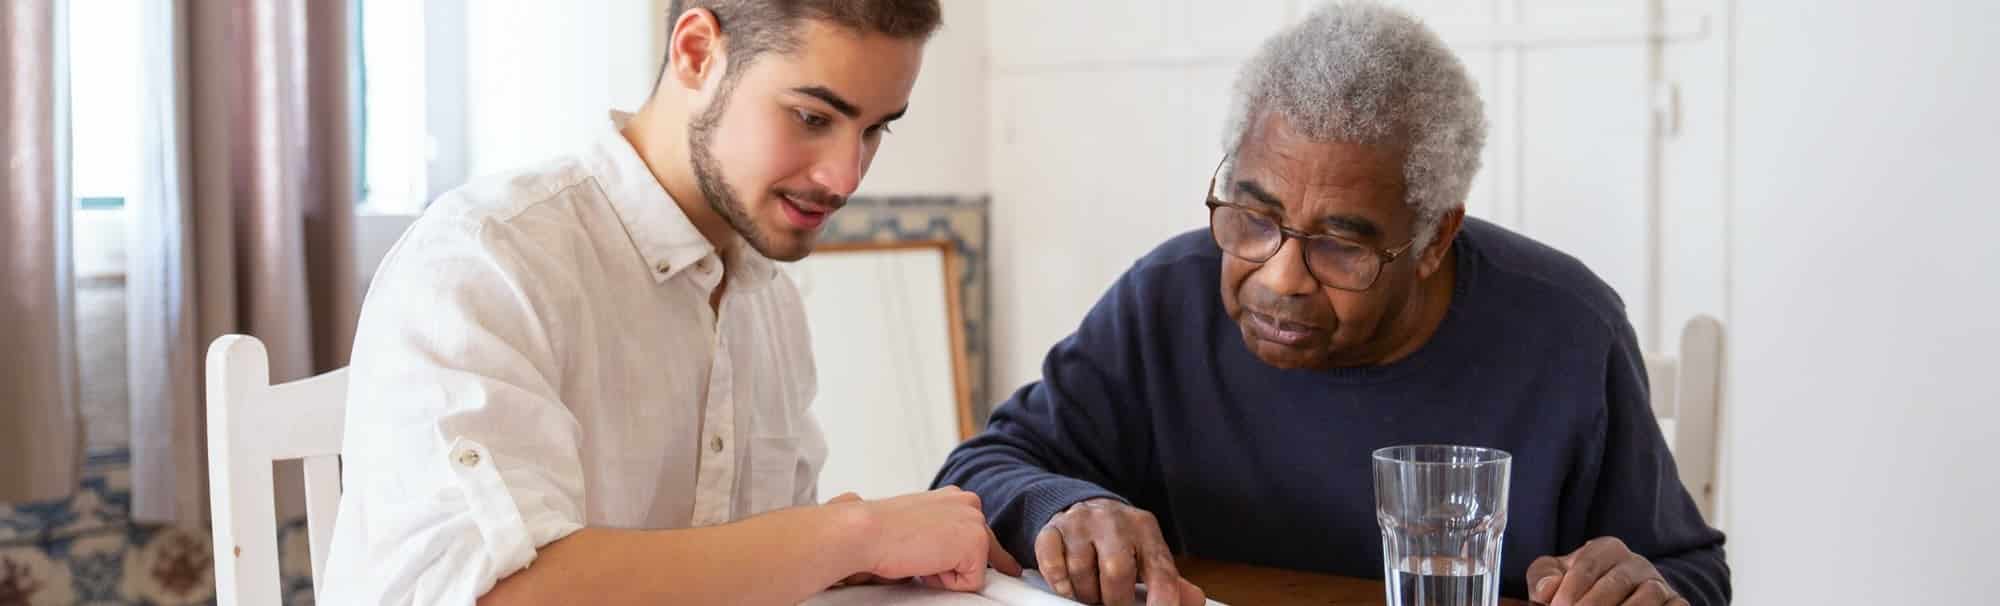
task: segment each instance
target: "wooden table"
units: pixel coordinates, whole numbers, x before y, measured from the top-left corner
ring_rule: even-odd
[[[1379,606],[1385,603],[1384,588],[1381,581],[1190,558],[1185,558],[1176,563],[1182,576],[1203,589],[1209,598],[1235,606],[1252,606],[1268,604],[1291,604],[1333,606]],[[1500,603],[1505,606],[1528,606],[1527,602],[1502,598]]]

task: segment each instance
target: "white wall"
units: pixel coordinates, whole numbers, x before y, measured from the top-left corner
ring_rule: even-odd
[[[1137,0],[1080,3],[1057,0],[986,2],[991,60],[989,87],[989,175],[992,180],[992,379],[998,395],[1036,378],[1045,350],[1074,329],[1086,310],[1126,267],[1169,236],[1205,223],[1201,189],[1220,150],[1219,135],[1232,69],[1256,42],[1296,14],[1290,2],[1227,4],[1209,2]]]
[[[1735,444],[1732,553],[1740,604],[1991,604],[2000,586],[1991,570],[1993,546],[2000,545],[2000,478],[1990,461],[1991,442],[2000,419],[2000,385],[1992,379],[1995,345],[2000,339],[2000,247],[1992,240],[2000,214],[1995,198],[1993,143],[2000,132],[1994,109],[2000,88],[2000,6],[1990,2],[1741,2],[1736,63],[1733,333],[1729,347]]]
[[[658,66],[652,32],[659,20],[649,0],[608,0],[596,2],[551,2],[544,0],[484,0],[466,3],[466,132],[469,177],[513,169],[582,148],[606,127],[609,109],[635,110],[648,94]]]
[[[987,46],[984,2],[945,1],[943,25],[926,47],[922,71],[911,96],[909,113],[892,127],[857,195],[985,195],[989,190],[987,158]]]

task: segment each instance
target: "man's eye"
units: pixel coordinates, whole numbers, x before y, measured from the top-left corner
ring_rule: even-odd
[[[815,129],[824,128],[830,124],[830,120],[821,115],[804,110],[798,110],[795,112],[799,121],[809,128]]]
[[[1364,247],[1330,239],[1322,239],[1314,243],[1319,253],[1342,258],[1360,256],[1368,251]]]

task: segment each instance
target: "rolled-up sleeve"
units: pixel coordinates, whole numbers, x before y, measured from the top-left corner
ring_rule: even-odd
[[[527,257],[535,253],[510,239],[505,226],[433,214],[422,217],[393,249],[369,289],[352,357],[343,448],[343,492],[321,598],[332,604],[471,604],[503,578],[532,564],[538,548],[582,528],[585,496],[577,419],[559,398],[562,371],[559,317],[560,278],[530,275]]]

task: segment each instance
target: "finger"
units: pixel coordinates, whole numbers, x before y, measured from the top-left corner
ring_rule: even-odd
[[[1111,606],[1130,606],[1136,602],[1136,587],[1139,564],[1136,551],[1124,541],[1109,541],[1097,543],[1100,595],[1104,604]]]
[[[1208,601],[1204,591],[1190,581],[1181,577],[1177,582],[1177,590],[1180,597],[1180,606],[1205,606]]]
[[[1577,603],[1580,606],[1617,606],[1630,597],[1653,572],[1652,565],[1641,557],[1628,555],[1621,563],[1602,574]]]
[[[861,497],[856,492],[845,492],[827,501],[827,505],[862,501]]]
[[[1183,601],[1181,595],[1184,582],[1177,574],[1161,571],[1149,567],[1141,573],[1147,587],[1147,606],[1179,606]]]
[[[967,562],[957,569],[945,572],[941,576],[946,588],[953,591],[966,592],[975,592],[984,588],[985,580],[984,575],[986,568],[983,563]]]
[[[1046,526],[1037,536],[1035,544],[1035,554],[1037,567],[1044,579],[1057,594],[1070,599],[1076,599],[1069,577],[1062,534],[1052,526]]]
[[[930,588],[942,590],[946,588],[945,584],[939,575],[925,575],[916,579],[919,584]]]
[[[956,502],[971,506],[977,510],[981,507],[980,499],[977,493],[966,491],[954,485],[949,485],[933,491]]]
[[[1183,583],[1173,559],[1171,553],[1162,540],[1150,541],[1143,550],[1142,559],[1144,566],[1140,573],[1147,586],[1147,606],[1178,606],[1184,601],[1181,596]]]
[[[1530,588],[1529,597],[1531,601],[1541,604],[1547,604],[1551,602],[1559,585],[1561,578],[1566,571],[1563,559],[1550,556],[1543,556],[1533,561],[1527,570],[1526,579]]]
[[[1596,547],[1597,543],[1590,543],[1572,556],[1555,595],[1548,603],[1552,606],[1576,606],[1578,602],[1597,582],[1599,577],[1609,570],[1616,560],[1608,559],[1594,552],[1599,551]]]
[[[1010,576],[1019,577],[1022,573],[1022,567],[1017,561],[1001,544],[994,533],[989,529],[988,563],[992,568]]]
[[[1661,580],[1655,578],[1644,581],[1622,602],[1620,606],[1665,606],[1672,600],[1676,598]]]
[[[1074,600],[1088,604],[1101,603],[1101,597],[1097,556],[1094,542],[1085,538],[1064,533],[1064,554],[1071,584],[1076,594]]]

